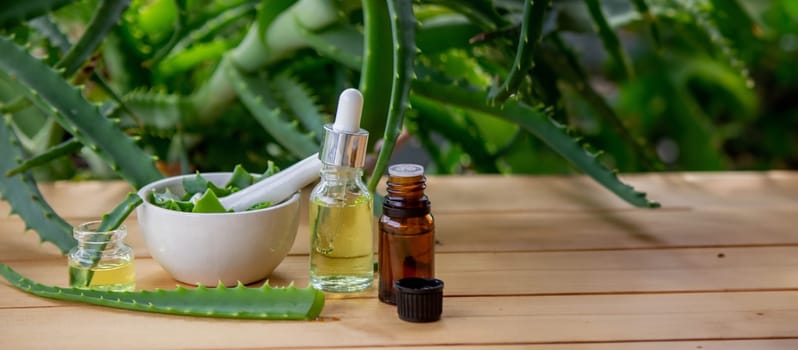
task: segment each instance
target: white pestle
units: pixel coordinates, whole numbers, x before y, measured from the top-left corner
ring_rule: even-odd
[[[274,204],[281,202],[288,198],[293,194],[316,180],[319,176],[322,165],[317,152],[316,153],[273,175],[239,191],[219,199],[225,209],[237,212],[244,211],[256,204],[268,201]]]
[[[284,170],[235,193],[219,199],[225,210],[232,210],[237,212],[246,210],[256,204],[268,201],[276,204],[288,198],[297,191],[313,182],[319,177],[322,165],[318,152]],[[360,131],[359,127],[363,102],[363,95],[356,89],[351,88],[345,90],[340,94],[335,121],[332,127],[335,131],[354,133]]]

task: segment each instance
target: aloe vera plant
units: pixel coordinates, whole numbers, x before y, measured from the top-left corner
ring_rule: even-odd
[[[371,132],[370,146],[378,145],[369,186],[373,191],[400,141],[408,135],[417,140],[430,158],[430,173],[490,173],[583,172],[627,202],[640,208],[658,205],[619,180],[614,170],[711,169],[797,164],[798,156],[788,153],[794,123],[792,100],[779,98],[798,86],[798,80],[776,68],[793,58],[787,44],[798,29],[790,19],[791,0],[772,0],[766,4],[732,0],[620,0],[616,1],[482,0],[272,0],[104,0],[93,2],[36,0],[0,5],[0,115],[0,155],[0,192],[31,229],[66,253],[74,243],[68,226],[38,194],[34,177],[65,173],[55,177],[110,174],[139,187],[163,176],[156,166],[180,172],[226,170],[239,163],[250,169],[264,168],[270,159],[285,166],[319,149],[321,125],[330,121],[338,93],[348,87],[360,87],[365,97],[362,126]],[[771,156],[761,163],[750,164],[750,154],[765,149]],[[751,89],[753,77],[782,82]]]
[[[324,293],[312,288],[297,288],[293,285],[283,288],[273,288],[266,283],[260,288],[249,288],[240,284],[232,289],[220,284],[214,288],[208,288],[202,285],[196,288],[187,288],[180,286],[173,290],[162,290],[130,292],[101,291],[72,288],[64,288],[39,284],[24,277],[4,264],[0,263],[0,273],[7,281],[23,291],[46,298],[84,303],[129,310],[169,314],[206,317],[285,320],[310,320],[317,319],[324,305]]]

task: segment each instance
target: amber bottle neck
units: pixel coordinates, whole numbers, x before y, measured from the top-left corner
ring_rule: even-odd
[[[424,191],[426,187],[425,183],[426,179],[423,175],[410,177],[390,176],[387,183],[387,194],[383,203],[383,214],[390,217],[400,218],[425,216],[430,213],[431,205],[429,200]]]

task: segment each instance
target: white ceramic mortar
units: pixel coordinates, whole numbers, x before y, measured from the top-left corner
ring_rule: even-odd
[[[239,281],[245,284],[263,279],[269,275],[285,257],[293,244],[298,227],[300,201],[298,192],[282,203],[264,209],[231,213],[190,213],[168,210],[149,203],[149,193],[153,191],[164,192],[166,188],[178,195],[184,195],[181,180],[194,174],[167,178],[146,185],[137,192],[145,201],[137,209],[137,217],[144,240],[153,258],[176,279],[184,283],[214,286],[220,281],[227,286],[235,285]],[[201,175],[221,188],[233,173],[207,173]]]

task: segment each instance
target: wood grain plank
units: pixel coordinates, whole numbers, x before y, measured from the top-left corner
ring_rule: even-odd
[[[798,247],[770,247],[763,248],[686,249],[637,251],[604,251],[530,253],[524,252],[502,253],[437,254],[437,277],[446,281],[445,296],[481,296],[601,294],[664,293],[681,293],[765,290],[798,290]],[[42,261],[15,262],[11,266],[26,276],[34,276],[39,283],[66,286],[66,263],[62,260]],[[293,281],[299,286],[308,285],[308,262],[306,256],[289,256],[275,271],[270,278],[272,285],[283,286]],[[151,259],[138,259],[136,264],[137,272],[138,289],[173,288],[177,283]],[[0,286],[0,308],[27,307],[51,305],[51,302],[19,292],[2,282]],[[340,296],[347,298],[357,297],[376,298],[373,288],[366,293]]]
[[[542,345],[521,344],[513,345],[490,344],[489,347],[493,349],[512,350],[518,349],[535,350],[638,350],[793,350],[798,348],[798,339],[758,339],[756,340],[714,340],[692,341],[662,341],[640,342],[584,343],[571,343],[559,344],[553,343]],[[487,345],[443,345],[441,346],[413,346],[412,350],[431,350],[435,349],[464,350],[480,350],[485,349]],[[404,349],[408,347],[390,347],[378,347],[382,350],[394,350]],[[340,349],[363,349],[352,347],[345,347]]]
[[[352,299],[330,300],[323,313],[327,321],[305,322],[274,322],[208,319],[146,314],[90,307],[37,308],[5,310],[0,321],[0,342],[12,348],[26,348],[57,344],[61,347],[86,349],[107,348],[108,344],[137,348],[158,349],[171,348],[259,348],[413,345],[482,344],[546,344],[554,342],[619,342],[668,340],[761,338],[798,337],[798,293],[773,292],[769,293],[730,293],[708,294],[587,296],[476,298],[445,298],[443,320],[430,324],[414,324],[401,321],[395,316],[395,308],[372,299]],[[76,316],[81,319],[78,327],[63,327],[75,323]]]
[[[429,176],[427,191],[433,203],[433,211],[437,213],[450,212],[524,211],[535,210],[558,211],[611,210],[627,210],[633,208],[586,176],[521,176],[471,175],[469,176]],[[798,172],[780,171],[770,172],[668,173],[623,175],[622,179],[641,191],[647,192],[650,198],[660,202],[667,208],[798,208]]]
[[[466,176],[429,176],[427,192],[432,200],[435,213],[487,211],[527,211],[534,210],[557,211],[610,210],[629,210],[630,206],[607,191],[586,176],[520,176],[470,175]],[[680,208],[798,208],[798,171],[769,171],[768,172],[668,173],[632,174],[624,175],[623,179],[662,203],[665,207]],[[96,217],[114,206],[132,189],[127,183],[119,181],[87,181],[79,182],[60,181],[39,184],[44,196],[60,215],[69,218],[89,218]],[[0,201],[0,215],[8,212],[8,204]]]
[[[794,230],[798,209],[751,210],[747,209],[705,209],[701,210],[668,210],[557,212],[552,213],[534,212],[486,213],[482,215],[444,213],[436,215],[437,252],[605,250],[722,246],[753,246],[798,245],[798,230]],[[40,245],[34,232],[23,233],[23,224],[17,217],[0,219],[0,236],[4,242],[0,246],[0,262],[58,257],[58,251],[50,244]],[[141,258],[150,255],[141,235],[135,217],[125,221],[128,228],[127,242]],[[306,220],[301,221],[290,255],[308,254],[309,229]],[[69,220],[73,225],[82,221]]]

